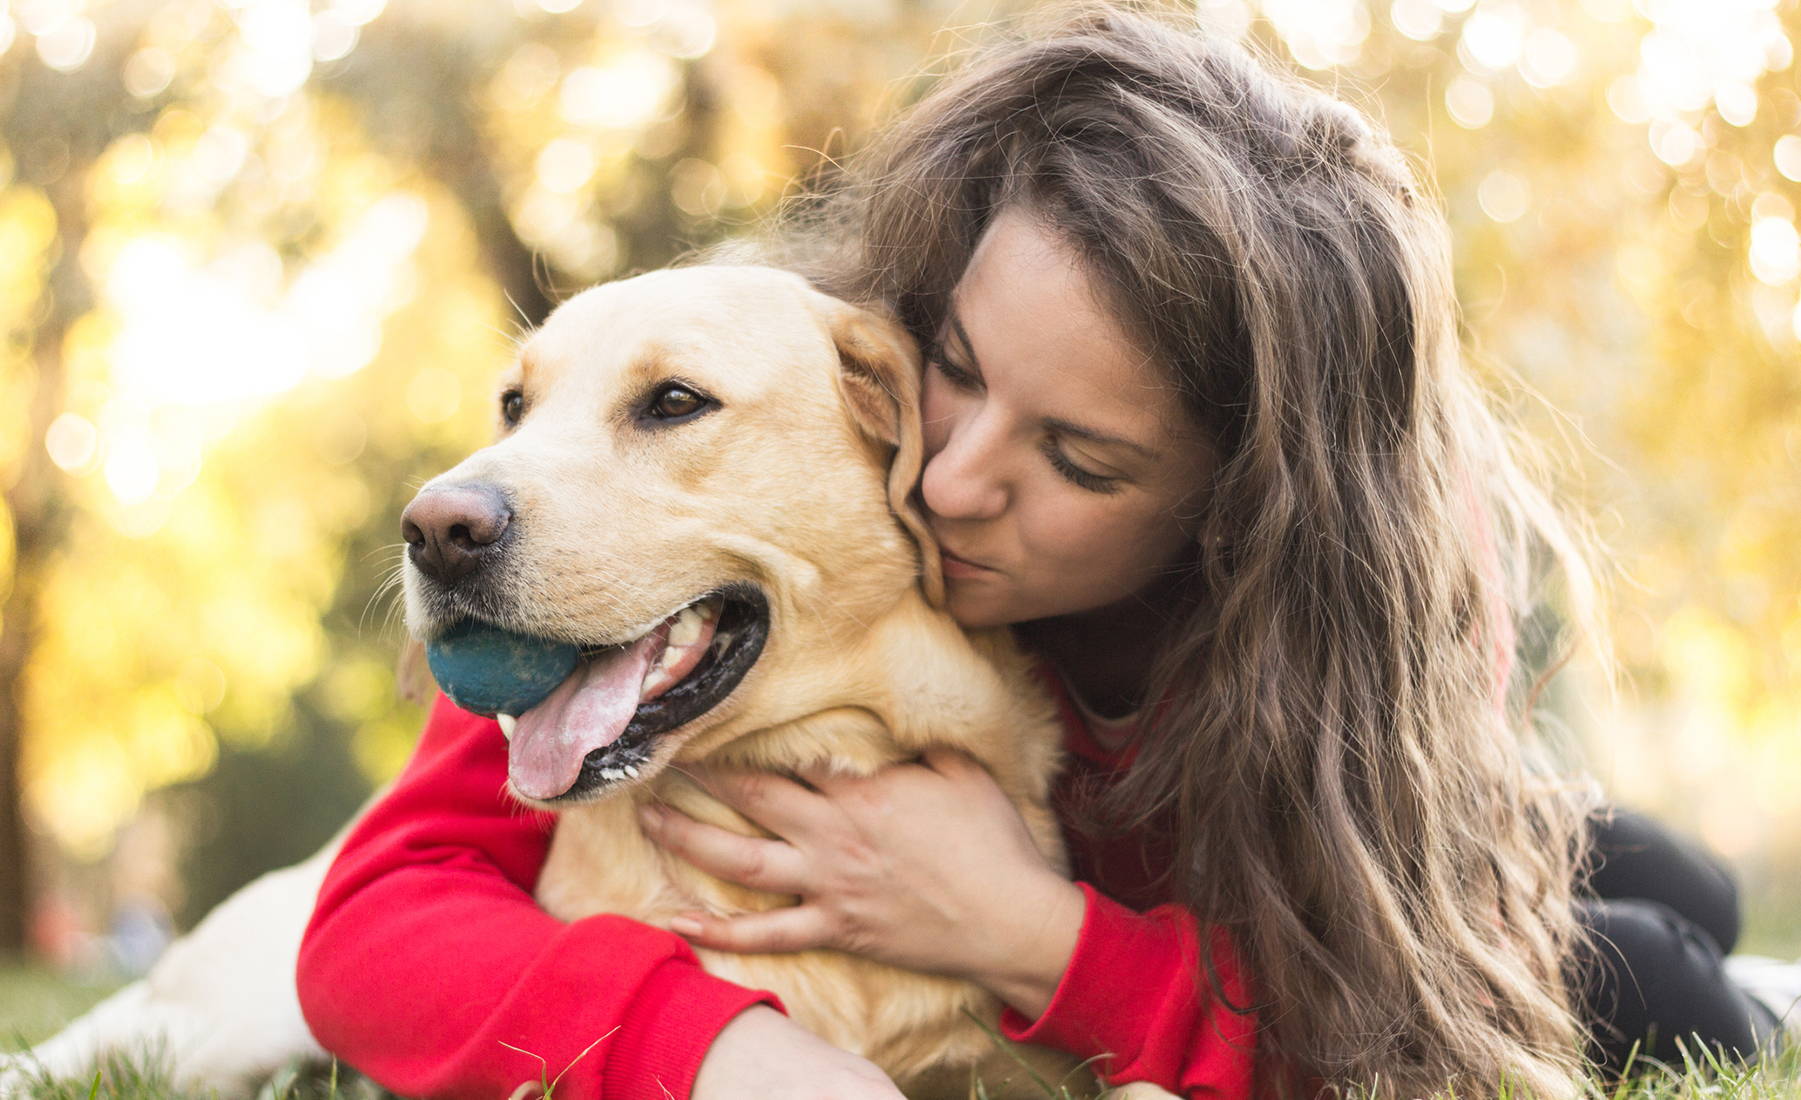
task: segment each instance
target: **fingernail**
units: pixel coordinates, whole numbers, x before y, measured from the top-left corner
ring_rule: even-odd
[[[692,937],[700,935],[703,930],[701,923],[697,920],[684,916],[670,918],[669,925],[670,930],[685,937]]]

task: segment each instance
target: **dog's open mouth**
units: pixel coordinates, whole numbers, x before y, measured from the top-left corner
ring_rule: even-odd
[[[631,642],[585,650],[574,672],[541,702],[517,716],[497,716],[509,739],[509,778],[519,794],[541,802],[574,801],[608,785],[637,778],[639,769],[650,761],[656,737],[704,715],[732,693],[759,656],[769,630],[768,604],[762,593],[748,585],[734,585],[695,600]]]

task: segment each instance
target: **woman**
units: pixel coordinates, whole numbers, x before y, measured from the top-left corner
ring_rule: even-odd
[[[1190,1095],[1241,1096],[1311,1083],[1373,1084],[1397,1095],[1494,1090],[1506,1078],[1551,1097],[1572,1092],[1581,1033],[1564,972],[1582,969],[1574,897],[1586,806],[1523,739],[1525,684],[1510,659],[1533,552],[1550,550],[1579,594],[1586,574],[1554,512],[1522,477],[1459,364],[1444,226],[1392,148],[1342,103],[1261,67],[1238,47],[1105,9],[985,55],[939,86],[866,153],[842,188],[777,250],[841,297],[889,304],[930,351],[924,398],[929,456],[919,493],[944,548],[950,611],[967,626],[1012,624],[1064,704],[1073,758],[1060,800],[1081,883],[1051,874],[981,769],[951,755],[814,790],[774,777],[714,775],[712,785],[783,839],[757,843],[667,816],[646,819],[651,834],[694,863],[751,884],[804,895],[799,907],[727,923],[694,920],[676,929],[711,947],[766,950],[824,944],[981,981],[1004,999],[1011,1034],[1097,1056],[1115,1080],[1147,1079]],[[498,1045],[524,1046],[567,1075],[557,1095],[897,1096],[875,1068],[804,1033],[757,995],[708,977],[674,935],[606,916],[562,926],[530,905],[544,828],[495,796],[505,759],[491,725],[440,707],[406,776],[351,840],[321,895],[300,963],[303,1005],[325,1045],[407,1094],[492,1095],[533,1074]]]

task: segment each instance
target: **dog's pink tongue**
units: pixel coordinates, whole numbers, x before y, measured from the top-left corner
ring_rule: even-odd
[[[629,723],[640,701],[640,688],[650,664],[661,656],[670,625],[667,621],[631,645],[590,658],[542,702],[519,716],[509,744],[509,776],[516,791],[532,799],[549,800],[566,792],[576,783],[586,754],[615,742]]]

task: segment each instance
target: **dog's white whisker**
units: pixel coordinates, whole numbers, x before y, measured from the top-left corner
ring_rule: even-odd
[[[358,631],[365,629],[371,609],[385,602],[386,608],[383,614],[384,628],[392,625],[397,613],[403,613],[404,609],[400,600],[392,598],[401,590],[404,583],[404,560],[391,567],[382,577],[366,602],[359,619]]]

